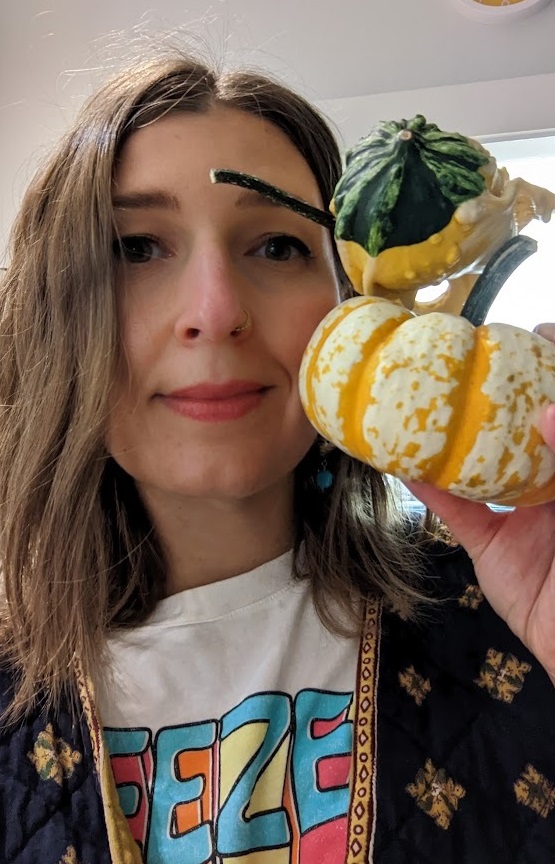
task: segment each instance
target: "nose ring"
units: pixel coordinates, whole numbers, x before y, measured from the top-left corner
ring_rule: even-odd
[[[248,310],[244,309],[243,311],[245,316],[243,323],[239,325],[232,330],[232,334],[238,334],[246,331],[250,329],[252,323],[250,314],[249,314]]]

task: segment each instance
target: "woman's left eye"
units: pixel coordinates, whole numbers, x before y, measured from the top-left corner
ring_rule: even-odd
[[[277,261],[287,261],[300,258],[307,259],[312,257],[311,251],[307,245],[297,237],[289,235],[273,235],[264,239],[255,249],[253,254],[257,257],[264,257],[270,260]]]
[[[140,264],[147,263],[154,259],[165,258],[167,256],[160,243],[156,238],[146,235],[125,235],[113,241],[113,248],[115,257],[133,264]]]

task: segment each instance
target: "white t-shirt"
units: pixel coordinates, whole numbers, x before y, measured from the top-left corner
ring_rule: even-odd
[[[314,610],[308,581],[294,582],[291,575],[291,552],[247,573],[217,583],[185,591],[161,601],[146,624],[112,638],[113,675],[97,682],[97,698],[121,802],[146,864],[197,864],[223,860],[228,864],[342,864],[345,859],[352,737],[353,703],[359,640],[337,637],[324,628]]]

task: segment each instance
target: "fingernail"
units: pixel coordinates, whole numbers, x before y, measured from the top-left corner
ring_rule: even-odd
[[[555,340],[555,323],[541,323],[536,326],[533,331],[544,338],[551,340]]]

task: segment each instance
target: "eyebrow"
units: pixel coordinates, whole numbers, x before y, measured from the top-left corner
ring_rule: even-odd
[[[238,208],[259,207],[285,207],[333,231],[335,219],[331,213],[314,206],[254,176],[224,169],[211,169],[210,178],[213,183],[228,183],[243,188],[235,203]],[[162,209],[180,212],[180,202],[176,195],[164,190],[145,190],[113,195],[112,202],[114,209]]]
[[[175,211],[180,211],[180,204],[178,198],[174,195],[168,192],[160,190],[150,191],[145,191],[147,190],[114,195],[112,199],[113,209],[163,209]]]
[[[179,210],[181,206],[176,196],[163,191],[145,191],[120,194],[113,196],[112,203],[115,209],[151,209],[158,208],[162,209]],[[243,190],[236,199],[235,206],[239,208],[245,208],[259,206],[279,207],[284,206],[255,190]]]

